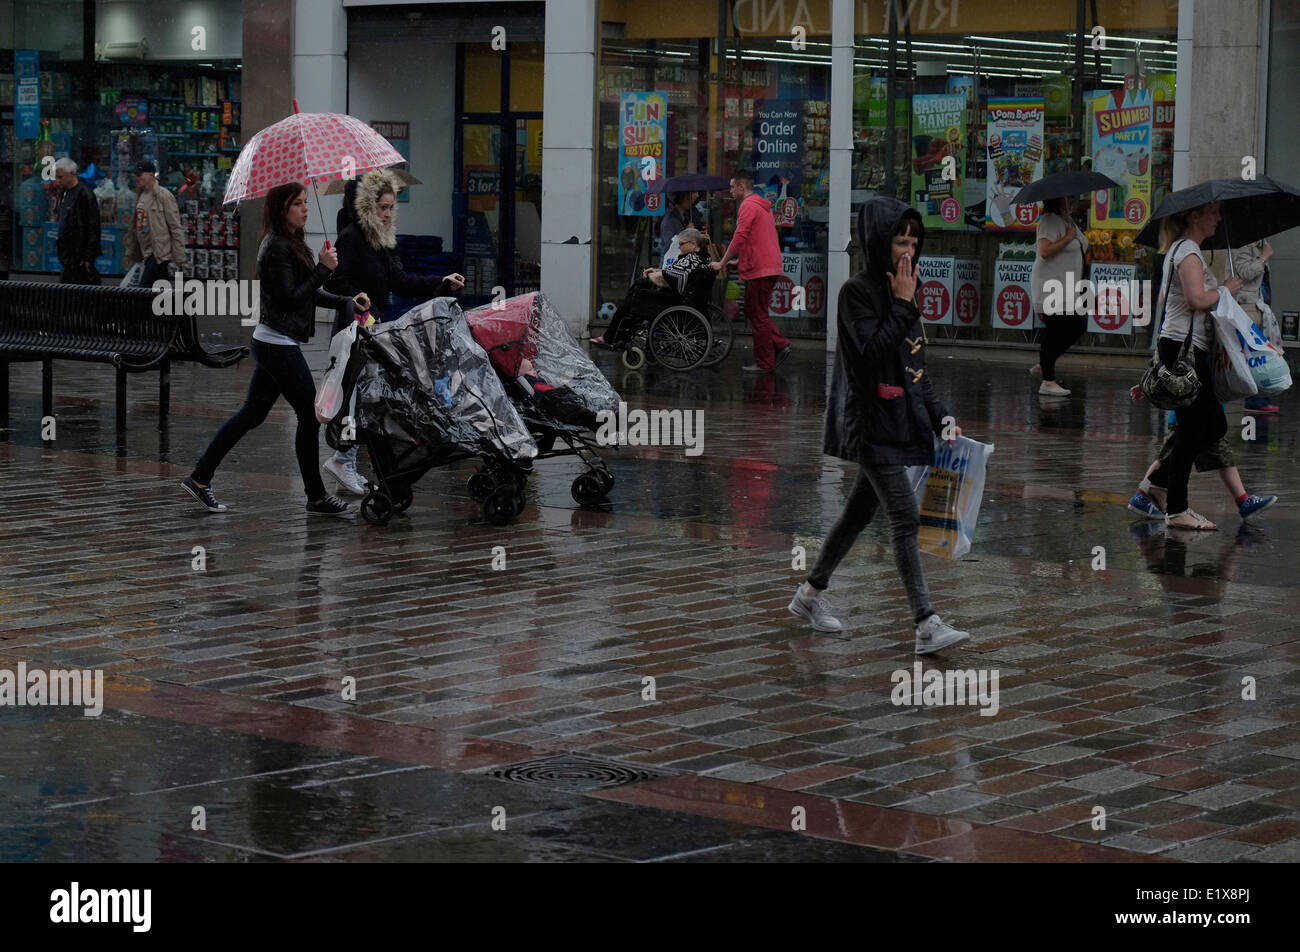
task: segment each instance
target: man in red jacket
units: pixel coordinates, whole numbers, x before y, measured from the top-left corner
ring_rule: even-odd
[[[722,259],[710,266],[719,271],[727,267],[732,260],[738,260],[741,279],[745,281],[745,312],[752,324],[755,364],[747,364],[741,369],[752,372],[773,370],[789,355],[791,342],[779,333],[769,317],[770,300],[777,276],[782,275],[782,258],[770,202],[753,191],[753,177],[738,172],[731,180],[730,193],[739,204],[735,233]]]

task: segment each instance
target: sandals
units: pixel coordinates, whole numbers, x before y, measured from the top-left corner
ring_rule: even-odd
[[[1217,525],[1189,508],[1181,513],[1166,515],[1166,524],[1167,528],[1198,530],[1217,530]]]

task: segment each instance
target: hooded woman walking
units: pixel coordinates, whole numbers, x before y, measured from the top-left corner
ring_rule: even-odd
[[[452,295],[464,286],[463,276],[454,273],[444,278],[407,274],[395,252],[397,232],[396,195],[402,185],[390,171],[380,170],[365,173],[356,184],[353,206],[356,219],[339,233],[337,241],[338,266],[326,286],[330,292],[348,297],[364,292],[369,297],[371,314],[378,323],[387,320],[391,293],[422,299]],[[356,450],[354,446],[346,450],[338,450],[322,467],[342,489],[363,496],[368,489],[356,469]]]
[[[925,362],[925,336],[914,297],[917,284],[914,263],[920,251],[925,229],[918,213],[895,198],[877,197],[862,205],[857,224],[859,242],[866,255],[867,267],[844,284],[838,299],[838,347],[827,412],[824,453],[859,464],[859,472],[843,512],[824,543],[819,560],[790,603],[789,611],[809,620],[817,631],[841,631],[823,594],[836,567],[883,504],[889,517],[896,566],[907,590],[915,622],[915,654],[932,653],[968,638],[969,634],[944,623],[931,607],[918,547],[919,507],[905,467],[934,463],[934,436],[942,434],[947,417],[955,437],[962,433],[933,392]]]

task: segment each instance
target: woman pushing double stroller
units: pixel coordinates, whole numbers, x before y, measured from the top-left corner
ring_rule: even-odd
[[[403,186],[390,170],[366,172],[357,182],[352,207],[356,218],[340,231],[337,242],[338,264],[326,287],[333,293],[350,297],[363,291],[370,300],[370,313],[376,322],[388,320],[391,293],[422,299],[452,295],[464,286],[463,276],[454,273],[443,278],[410,274],[405,271],[395,251],[397,234],[397,193]],[[356,469],[357,449],[337,450],[322,467],[344,491],[363,496],[368,488]]]

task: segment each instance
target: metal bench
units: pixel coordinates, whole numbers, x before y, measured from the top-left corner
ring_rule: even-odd
[[[116,423],[119,430],[125,429],[126,405],[126,374],[159,370],[159,425],[164,425],[169,411],[171,362],[191,361],[215,368],[234,366],[250,352],[243,345],[212,349],[200,342],[197,315],[155,315],[152,302],[159,291],[149,288],[116,288],[48,283],[0,281],[0,421],[9,419],[9,363],[41,361],[42,365],[42,406],[45,417],[53,414],[53,359],[109,363],[116,368]]]

